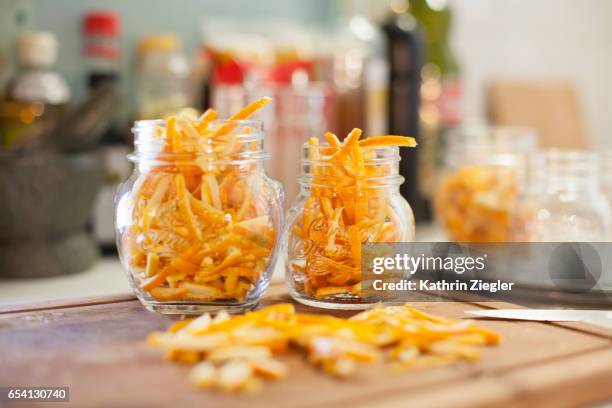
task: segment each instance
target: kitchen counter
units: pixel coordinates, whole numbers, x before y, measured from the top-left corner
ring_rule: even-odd
[[[86,297],[110,295],[131,292],[127,279],[117,258],[113,256],[101,257],[92,268],[77,274],[37,279],[18,279],[6,280],[0,279],[0,305],[13,305],[34,302],[61,300],[66,300]],[[435,225],[420,225],[417,229],[416,240],[426,242],[443,240],[443,235]],[[273,281],[283,281],[282,263],[279,262],[273,276]]]
[[[24,279],[0,280],[0,306],[7,305],[16,305],[33,302],[40,302],[60,300],[70,300],[87,297],[94,297],[130,293],[131,289],[126,276],[117,257],[103,257],[90,269],[77,274],[37,279]],[[272,281],[283,281],[282,263],[279,263],[274,273]]]
[[[83,272],[71,275],[60,276],[36,279],[22,279],[0,280],[0,305],[17,304],[32,302],[79,298],[84,297],[116,294],[129,292],[131,289],[117,257],[103,257],[91,268]]]

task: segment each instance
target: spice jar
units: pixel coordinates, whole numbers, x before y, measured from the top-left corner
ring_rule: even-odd
[[[163,120],[136,121],[133,131],[135,138],[135,152],[129,157],[135,164],[135,171],[119,190],[116,200],[116,223],[119,254],[135,293],[147,309],[169,314],[194,314],[221,308],[231,311],[242,311],[255,305],[267,288],[278,251],[276,235],[282,221],[282,187],[264,173],[263,162],[270,157],[263,151],[262,122],[243,120],[207,120],[206,114],[198,121],[181,116]]]
[[[519,185],[523,182],[527,157],[536,145],[535,135],[528,129],[518,128],[477,126],[463,129],[449,138],[445,166],[435,194],[435,211],[437,220],[451,239],[456,242],[504,242],[513,241],[512,215],[516,204]]]
[[[588,152],[553,150],[536,153],[530,163],[528,175],[529,183],[525,184],[519,198],[514,221],[518,240],[528,242],[599,242],[608,240],[610,230],[611,214],[610,205],[601,187],[598,158],[596,154]]]
[[[364,141],[364,145],[352,151],[351,155],[342,153],[337,143],[321,145],[314,138],[304,145],[302,151],[300,183],[301,191],[289,213],[285,234],[287,241],[286,279],[292,297],[299,302],[312,306],[333,309],[360,309],[368,306],[367,301],[361,297],[361,245],[365,243],[413,241],[414,237],[414,218],[410,206],[400,194],[399,187],[404,180],[397,170],[400,158],[397,146],[367,146],[369,140],[377,140],[373,137]],[[344,146],[350,144],[351,133],[345,140]]]

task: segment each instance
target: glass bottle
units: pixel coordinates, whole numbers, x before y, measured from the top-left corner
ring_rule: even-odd
[[[178,112],[192,103],[191,74],[190,62],[182,51],[179,38],[171,34],[162,34],[144,37],[140,42],[138,52],[137,110],[139,119],[149,119],[165,117]]]
[[[535,154],[530,164],[528,176],[529,182],[525,186],[520,196],[515,218],[515,224],[518,240],[526,242],[596,242],[605,241],[609,238],[611,215],[610,204],[602,190],[597,155],[590,152],[555,150],[549,150]]]
[[[71,97],[71,92],[64,78],[53,69],[57,59],[58,44],[55,36],[49,32],[26,32],[19,37],[17,45],[17,58],[19,65],[19,69],[16,75],[8,84],[4,100],[0,102],[0,144],[7,148],[15,148],[21,146],[31,146],[40,144],[40,139],[46,136],[57,124],[60,117],[65,113]]]
[[[136,164],[134,172],[118,191],[116,199],[117,244],[121,260],[136,295],[147,309],[167,314],[196,314],[220,308],[238,312],[251,308],[257,303],[268,286],[277,254],[277,232],[282,224],[283,196],[280,184],[266,176],[263,164],[269,157],[263,150],[262,122],[214,120],[207,128],[213,133],[220,129],[232,131],[229,137],[222,140],[212,139],[200,144],[201,136],[184,142],[179,153],[169,150],[168,146],[176,147],[178,130],[169,131],[165,120],[136,121],[133,131],[135,138],[135,152],[128,157]],[[177,128],[189,131],[189,126],[179,116]]]
[[[437,220],[450,239],[456,242],[507,242],[513,240],[512,214],[517,201],[519,186],[523,183],[527,158],[536,145],[536,138],[533,132],[528,129],[520,128],[489,127],[482,125],[472,125],[460,129],[448,137],[445,167],[440,178],[435,195],[435,210]]]
[[[361,309],[369,306],[368,300],[363,298],[361,292],[361,244],[381,242],[409,242],[414,240],[414,217],[410,206],[400,193],[399,188],[404,180],[399,173],[399,148],[390,146],[364,149],[363,171],[367,176],[357,183],[345,183],[346,178],[338,179],[338,173],[343,171],[330,164],[330,145],[314,145],[307,143],[303,147],[301,164],[302,168],[300,179],[301,191],[289,213],[283,241],[287,245],[286,280],[292,297],[298,302],[317,307],[332,309]]]

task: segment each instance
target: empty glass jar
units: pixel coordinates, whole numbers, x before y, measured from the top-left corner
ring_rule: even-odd
[[[601,185],[604,193],[608,199],[608,200],[612,205],[612,150],[605,150],[598,155],[599,159],[600,177]]]
[[[367,299],[362,298],[361,247],[362,243],[389,242],[405,242],[414,240],[414,219],[412,211],[405,199],[400,195],[399,188],[404,179],[398,174],[399,149],[391,146],[362,148],[363,157],[358,164],[348,159],[331,159],[335,150],[328,145],[313,145],[308,143],[303,146],[300,179],[301,191],[289,213],[285,235],[287,244],[286,279],[292,297],[299,302],[312,306],[334,309],[360,309],[369,306]]]
[[[524,180],[525,165],[528,154],[536,147],[536,136],[531,130],[522,128],[472,126],[451,134],[447,142],[447,152],[445,164],[436,192],[434,201],[437,220],[450,239],[456,242],[507,242],[513,240],[512,216],[516,203],[519,186]]]
[[[282,187],[264,173],[263,162],[270,157],[264,153],[261,121],[213,121],[203,131],[193,122],[181,116],[177,119],[137,121],[134,126],[135,152],[129,158],[135,162],[135,171],[120,188],[116,200],[116,223],[119,254],[135,293],[147,309],[169,314],[200,313],[218,308],[239,311],[254,307],[268,286],[277,252],[277,233],[282,221]]]
[[[593,242],[606,241],[609,235],[611,218],[610,205],[601,188],[598,158],[596,154],[587,152],[551,150],[535,154],[529,168],[529,183],[525,185],[517,205],[516,222],[517,240],[543,242]]]

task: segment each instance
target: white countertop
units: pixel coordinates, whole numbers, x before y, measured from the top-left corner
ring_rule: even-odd
[[[103,257],[91,268],[85,271],[71,275],[34,279],[14,279],[8,280],[0,279],[0,305],[15,305],[33,302],[74,299],[92,296],[100,296],[127,293],[131,292],[127,277],[124,272],[119,261],[116,257]],[[283,280],[280,262],[274,273],[273,280]]]
[[[109,295],[132,292],[127,279],[117,258],[113,257],[103,257],[91,268],[78,274],[36,279],[14,279],[8,280],[0,279],[0,305],[13,305],[34,302],[72,299],[93,296]],[[443,237],[436,227],[427,225],[417,228],[416,241],[440,241]],[[282,262],[279,262],[273,276],[273,280],[283,280]]]
[[[92,268],[76,274],[36,279],[22,279],[0,280],[0,305],[15,304],[52,300],[71,299],[82,297],[126,293],[131,291],[127,278],[121,267],[117,257],[103,257]]]

